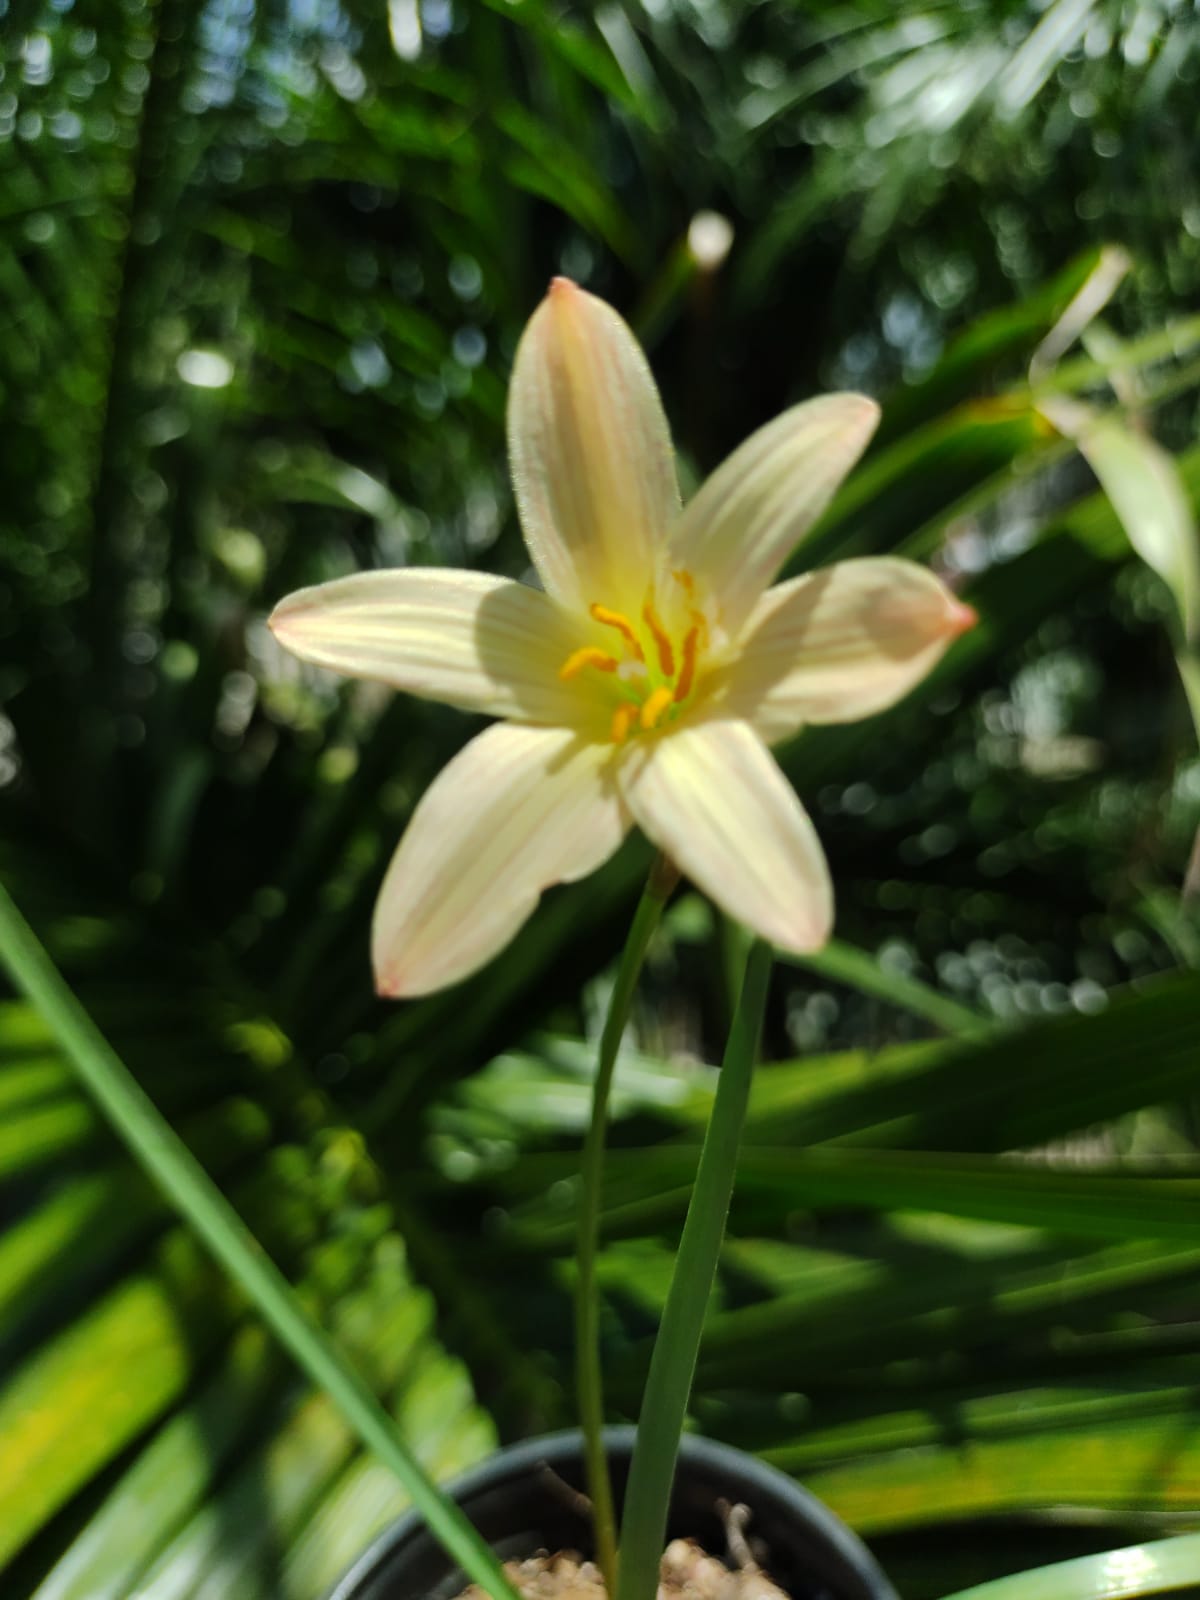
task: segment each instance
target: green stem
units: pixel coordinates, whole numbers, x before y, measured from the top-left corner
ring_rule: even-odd
[[[731,1197],[739,1145],[759,1041],[772,959],[771,947],[757,940],[748,955],[741,993],[729,1038],[670,1287],[650,1365],[625,1499],[617,1600],[655,1600],[674,1473],[708,1303],[710,1298]]]
[[[454,1502],[429,1479],[398,1435],[393,1422],[363,1379],[302,1307],[286,1278],[264,1253],[249,1229],[132,1077],[69,988],[4,889],[0,885],[0,957],[15,982],[48,1023],[65,1055],[131,1152],[252,1301],[265,1322],[315,1384],[326,1392],[363,1443],[393,1470],[432,1533],[466,1574],[497,1600],[519,1600],[493,1552]]]
[[[1178,669],[1183,685],[1198,741],[1200,741],[1200,652],[1186,643],[1178,645],[1175,652]]]
[[[653,865],[622,954],[601,1037],[590,1120],[583,1147],[576,1252],[575,1340],[577,1401],[584,1444],[588,1493],[591,1498],[597,1557],[611,1597],[615,1592],[617,1569],[616,1518],[603,1438],[604,1409],[599,1340],[599,1298],[596,1281],[596,1256],[609,1097],[618,1049],[628,1020],[633,994],[649,943],[679,875],[661,854]]]
[[[1176,660],[1192,719],[1197,741],[1200,742],[1200,652],[1188,642],[1177,644],[1175,652]],[[1195,834],[1182,892],[1184,906],[1193,909],[1200,900],[1200,827]]]

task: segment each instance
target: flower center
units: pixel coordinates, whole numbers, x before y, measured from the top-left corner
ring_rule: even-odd
[[[620,636],[611,651],[598,645],[584,645],[570,654],[559,669],[560,680],[569,681],[586,674],[607,676],[606,692],[613,703],[610,727],[611,741],[622,744],[633,733],[649,733],[674,721],[695,690],[698,666],[709,640],[709,622],[704,612],[695,605],[695,582],[686,570],[672,573],[677,588],[669,592],[661,614],[651,586],[638,618],[594,602],[588,609],[593,620]]]

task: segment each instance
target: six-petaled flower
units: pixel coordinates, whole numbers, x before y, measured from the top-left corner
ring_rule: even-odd
[[[748,438],[681,509],[669,431],[650,371],[633,335],[609,305],[558,278],[520,341],[508,400],[511,465],[522,529],[542,589],[470,571],[411,568],[354,575],[290,595],[272,613],[271,628],[287,648],[309,661],[502,719],[466,744],[421,799],[388,870],[375,912],[372,954],[380,993],[405,997],[434,991],[475,971],[514,935],[550,884],[578,880],[603,864],[634,823],[725,911],[786,950],[816,950],[832,928],[833,898],[826,862],[808,816],[767,748],[808,724],[853,721],[889,707],[926,674],[974,617],[928,569],[893,557],[852,559],[772,587],[779,569],[862,452],[878,421],[875,403],[857,394],[830,394],[799,404]]]

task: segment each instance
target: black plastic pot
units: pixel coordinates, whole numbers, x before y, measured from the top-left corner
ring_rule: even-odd
[[[716,1503],[745,1503],[752,1512],[747,1535],[765,1548],[764,1570],[795,1600],[898,1600],[890,1583],[856,1535],[824,1505],[784,1474],[737,1450],[693,1436],[684,1437],[668,1523],[668,1538],[692,1537],[713,1555],[725,1552],[725,1530]],[[582,1490],[584,1473],[580,1435],[574,1431],[535,1439],[504,1450],[451,1486],[450,1492],[502,1559],[525,1557],[540,1549],[591,1552],[591,1523],[563,1485]],[[383,1532],[335,1588],[328,1600],[453,1600],[467,1582],[415,1515],[408,1514]],[[633,1428],[612,1428],[605,1435],[618,1505],[624,1492],[634,1438]]]

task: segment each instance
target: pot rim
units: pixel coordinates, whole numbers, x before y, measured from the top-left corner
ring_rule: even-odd
[[[877,1600],[899,1600],[893,1588],[860,1537],[815,1495],[781,1470],[736,1447],[700,1435],[684,1433],[680,1447],[680,1464],[708,1467],[735,1480],[751,1494],[783,1504],[831,1545],[836,1555],[874,1584]],[[460,1504],[479,1493],[527,1475],[536,1468],[581,1456],[582,1436],[579,1429],[564,1429],[504,1446],[447,1484],[446,1493]],[[354,1600],[360,1585],[375,1574],[397,1548],[421,1533],[431,1538],[419,1513],[411,1507],[378,1533],[329,1594],[326,1600]],[[631,1454],[637,1430],[634,1425],[614,1425],[602,1430],[607,1455],[616,1456]]]

